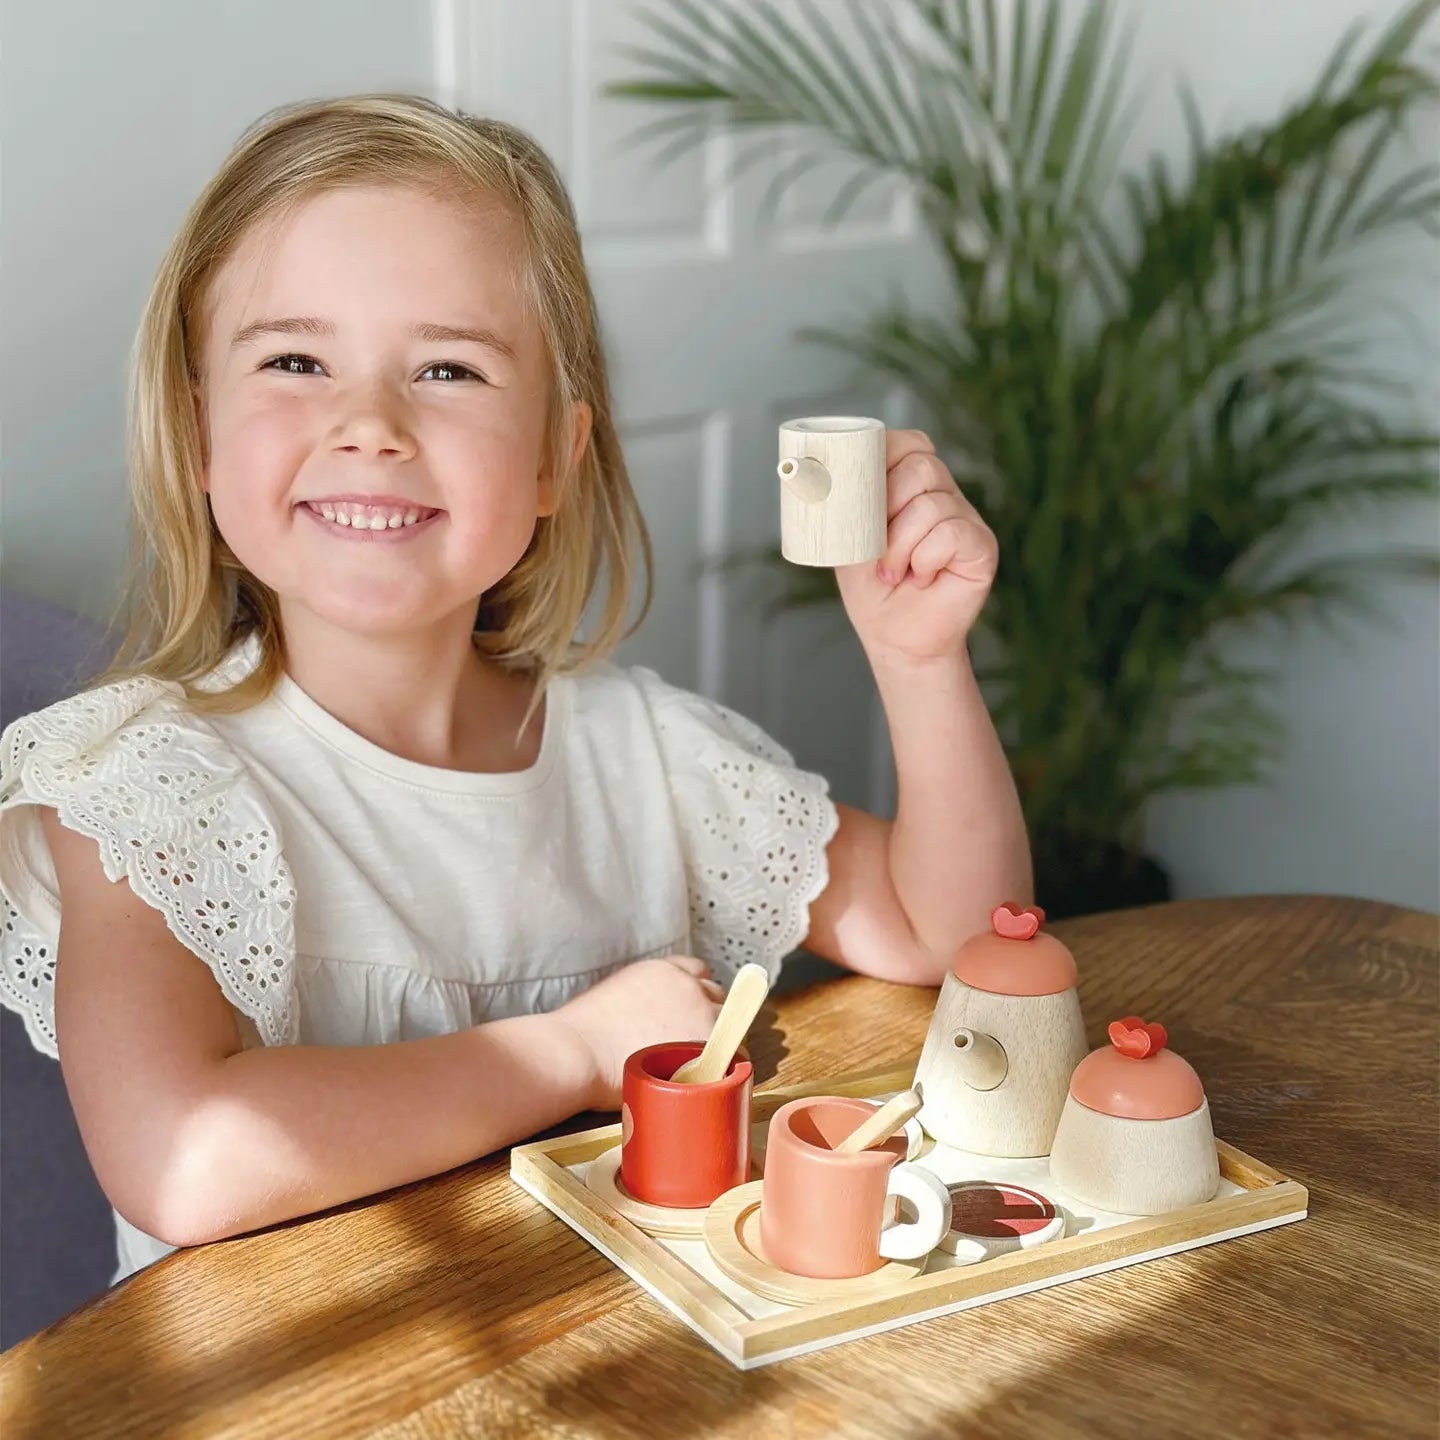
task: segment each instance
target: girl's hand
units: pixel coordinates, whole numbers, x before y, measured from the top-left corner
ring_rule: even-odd
[[[623,1063],[635,1050],[664,1041],[705,1041],[718,1014],[724,991],[710,976],[710,966],[691,956],[677,955],[633,962],[574,997],[552,1013],[579,1036],[594,1065],[586,1105],[593,1109],[618,1109],[620,1104]]]
[[[998,553],[995,537],[962,493],[926,435],[916,430],[887,431],[887,550],[878,562],[836,568],[836,576],[843,603],[870,660],[928,661],[962,653],[968,635],[985,602],[996,571]]]

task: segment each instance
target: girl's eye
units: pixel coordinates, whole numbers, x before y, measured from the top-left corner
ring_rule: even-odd
[[[320,362],[313,357],[296,353],[274,356],[264,362],[260,368],[286,375],[322,375],[326,372]],[[420,379],[435,379],[443,382],[482,381],[483,377],[468,367],[452,362],[437,362],[421,372]]]
[[[470,380],[479,381],[484,378],[467,367],[454,362],[437,362],[421,372],[420,379],[431,378],[443,381],[465,381]]]
[[[261,369],[272,369],[282,374],[293,375],[323,374],[323,367],[312,357],[299,354],[286,354],[270,358],[262,365]]]

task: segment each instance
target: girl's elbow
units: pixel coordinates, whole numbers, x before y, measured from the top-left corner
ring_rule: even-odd
[[[908,973],[902,977],[904,983],[927,987],[937,987],[942,984],[954,961],[954,951],[939,953],[932,949],[920,946],[916,950],[908,968]]]
[[[224,1164],[211,1150],[193,1137],[185,1144],[179,1136],[153,1154],[131,1156],[117,1174],[96,1175],[117,1214],[135,1228],[166,1245],[181,1249],[203,1244],[236,1232],[236,1225],[226,1223],[223,1190]]]
[[[165,1245],[175,1248],[186,1248],[206,1243],[217,1236],[210,1220],[198,1206],[169,1190],[152,1187],[149,1194],[118,1194],[107,1188],[106,1197],[118,1215],[132,1227]]]
[[[137,1229],[166,1245],[176,1248],[187,1248],[209,1243],[245,1228],[232,1222],[228,1224],[213,1183],[201,1185],[186,1182],[173,1173],[156,1175],[140,1194],[110,1198],[117,1213]]]
[[[928,944],[907,926],[903,933],[896,935],[882,951],[883,957],[879,962],[866,966],[863,972],[891,982],[919,987],[937,987],[941,985],[954,959],[954,950],[941,951]]]

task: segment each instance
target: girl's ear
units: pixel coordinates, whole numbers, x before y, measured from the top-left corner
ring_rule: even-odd
[[[590,439],[593,423],[593,411],[586,402],[576,401],[573,407],[572,430],[573,438],[567,474],[578,466]],[[556,507],[555,487],[553,472],[549,466],[540,478],[538,516],[552,516]]]
[[[593,423],[593,412],[588,403],[578,400],[575,404],[574,439],[569,467],[573,470],[580,463],[590,439]]]

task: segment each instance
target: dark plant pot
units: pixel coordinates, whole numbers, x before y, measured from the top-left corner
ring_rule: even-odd
[[[1061,843],[1037,844],[1035,850],[1037,901],[1050,920],[1164,902],[1172,897],[1170,876],[1152,857],[1112,844],[1100,846],[1090,843],[1073,845]]]

